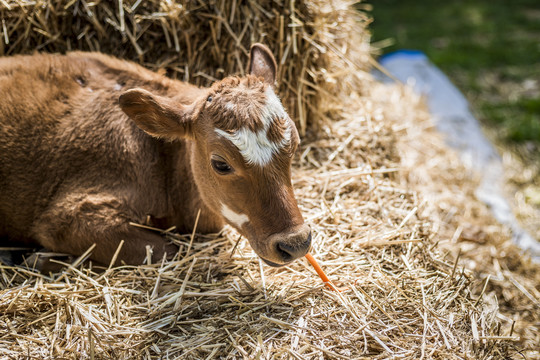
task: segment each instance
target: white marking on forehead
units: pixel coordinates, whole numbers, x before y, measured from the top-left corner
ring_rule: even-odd
[[[262,115],[263,128],[256,133],[244,127],[243,127],[231,134],[220,129],[214,129],[217,134],[224,137],[230,141],[237,147],[247,163],[262,166],[267,165],[271,160],[274,154],[279,152],[285,146],[290,143],[292,131],[292,124],[278,97],[274,92],[270,86],[265,90],[266,102]],[[275,119],[286,119],[287,125],[283,138],[278,144],[270,141],[267,136],[267,132],[270,126]]]
[[[286,118],[287,114],[280,100],[269,85],[265,91],[266,98],[266,102],[265,107],[263,111],[263,123],[266,128],[268,128],[272,121],[276,118]]]
[[[247,215],[237,213],[224,204],[222,204],[221,212],[224,217],[230,222],[240,228],[244,225],[243,224],[249,221],[249,219]]]

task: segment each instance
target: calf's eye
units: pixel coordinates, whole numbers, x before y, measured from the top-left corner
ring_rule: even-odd
[[[213,157],[211,160],[211,164],[213,169],[218,173],[224,175],[232,172],[232,167],[220,157]]]

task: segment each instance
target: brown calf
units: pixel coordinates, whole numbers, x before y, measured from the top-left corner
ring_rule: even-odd
[[[118,259],[134,265],[144,262],[147,244],[152,246],[154,260],[177,250],[156,233],[130,226],[129,222],[144,222],[149,216],[155,226],[165,228],[175,225],[181,233],[191,231],[199,208],[201,213],[197,231],[216,232],[227,222],[248,238],[253,249],[268,265],[279,266],[305,255],[310,246],[311,234],[298,209],[291,184],[291,159],[299,141],[297,130],[275,94],[276,61],[264,45],[256,44],[252,48],[249,66],[250,74],[244,77],[228,77],[208,88],[201,88],[165,77],[134,64],[97,53],[74,52],[64,56],[45,54],[0,58],[0,237],[12,241],[39,244],[51,250],[79,255],[95,243],[96,247],[91,257],[99,262],[108,263],[121,241],[125,242]]]

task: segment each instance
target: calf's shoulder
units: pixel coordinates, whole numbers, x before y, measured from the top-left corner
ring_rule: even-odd
[[[0,104],[0,152],[5,155],[0,158],[0,215],[9,226],[0,224],[0,231],[10,228],[15,233],[21,233],[48,208],[62,203],[62,198],[74,193],[89,191],[107,191],[115,193],[120,200],[120,211],[132,217],[143,218],[148,211],[157,217],[179,218],[171,214],[170,191],[180,190],[181,184],[171,184],[168,179],[177,163],[183,162],[182,155],[185,144],[166,144],[145,134],[119,109],[117,102],[120,94],[131,87],[141,87],[178,100],[188,102],[201,91],[194,86],[170,79],[135,64],[98,53],[73,52],[66,55],[44,54],[0,58],[0,91],[5,97]],[[189,175],[181,181],[189,181]],[[182,169],[187,174],[189,168]]]

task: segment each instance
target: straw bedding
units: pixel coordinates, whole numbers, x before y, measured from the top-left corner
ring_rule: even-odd
[[[242,73],[250,41],[264,41],[274,49],[281,64],[281,92],[296,122],[306,135],[294,161],[293,178],[299,205],[315,236],[312,252],[334,282],[350,290],[340,293],[326,289],[305,259],[278,270],[261,264],[249,246],[234,230],[227,228],[220,234],[208,235],[164,233],[181,248],[173,262],[155,261],[140,267],[99,268],[81,259],[66,265],[61,273],[43,275],[22,267],[0,265],[0,358],[13,359],[25,358],[108,359],[156,358],[210,359],[215,358],[310,359],[369,358],[446,359],[539,358],[540,333],[540,270],[509,243],[507,231],[493,220],[486,209],[474,197],[474,174],[467,174],[436,133],[420,99],[402,86],[385,86],[375,83],[364,70],[369,62],[367,19],[344,1],[214,1],[210,2],[124,1],[113,2],[57,1],[48,2],[0,1],[3,55],[38,50],[61,51],[78,48],[100,50],[139,61],[152,68],[165,68],[169,75],[202,84],[231,72]]]

